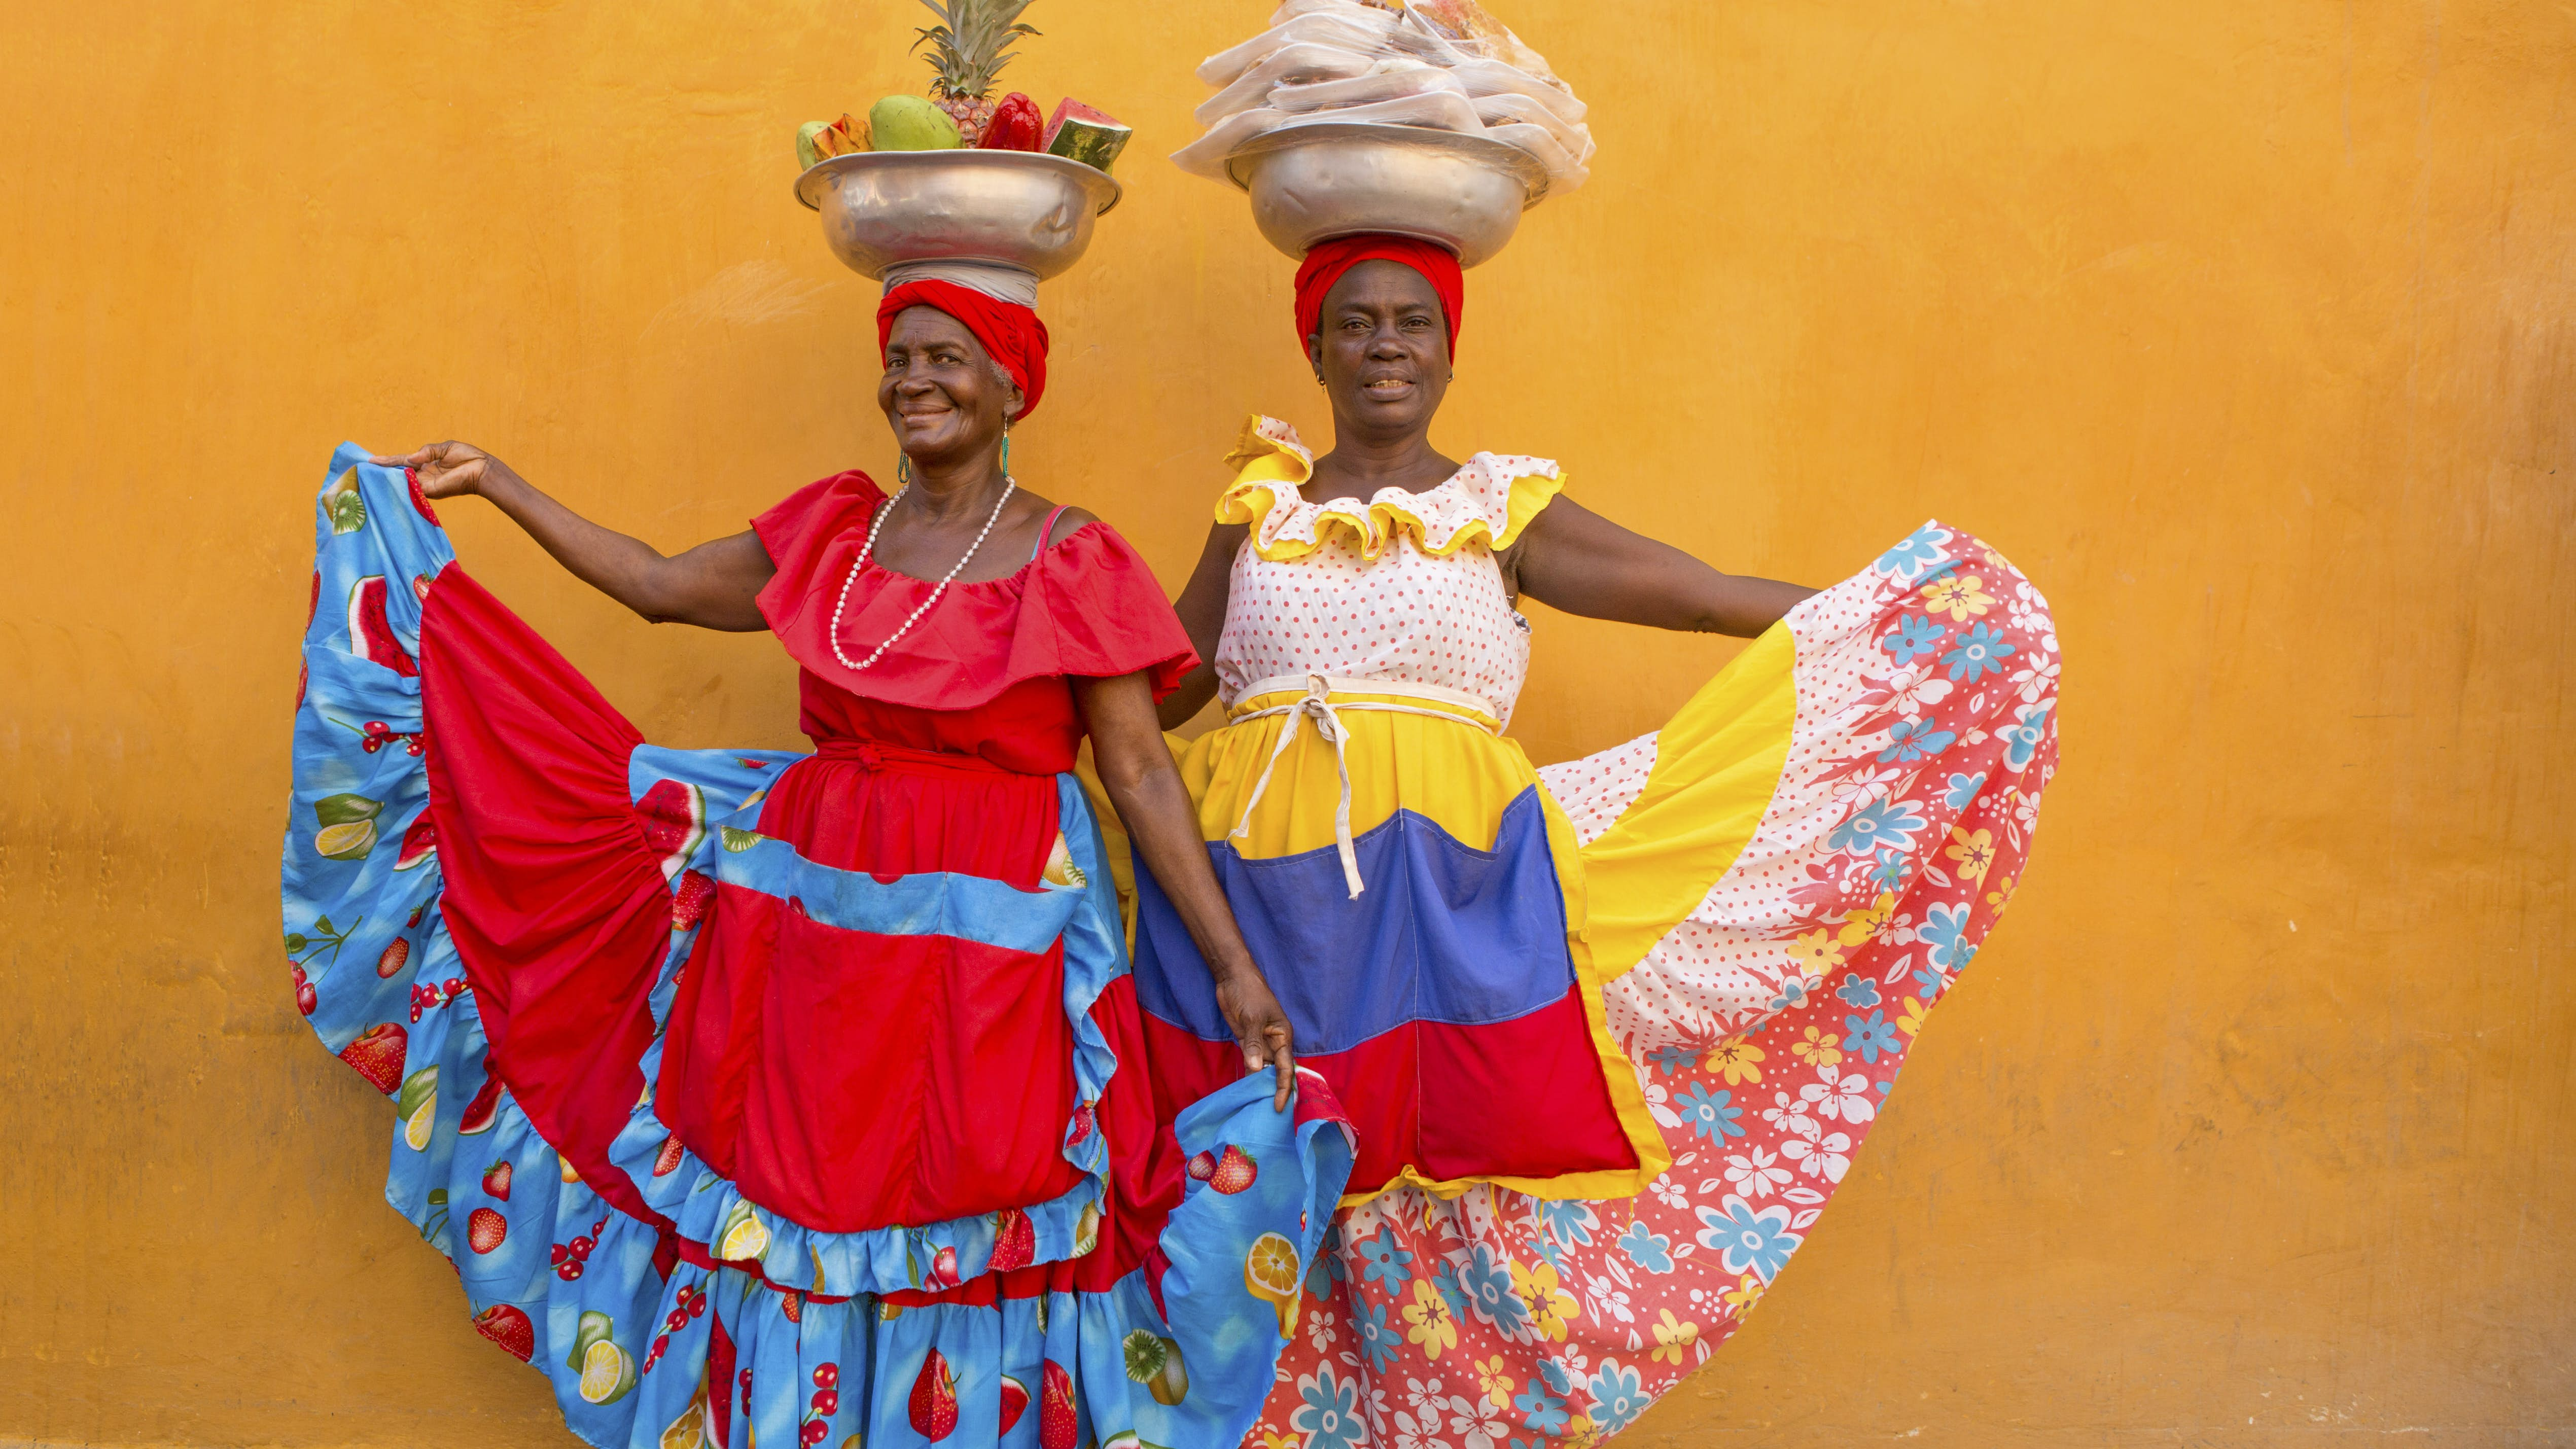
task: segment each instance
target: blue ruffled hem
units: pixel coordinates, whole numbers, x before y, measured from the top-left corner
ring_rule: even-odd
[[[574,1174],[489,1070],[482,1017],[439,911],[440,868],[428,828],[418,668],[421,596],[454,555],[399,473],[364,465],[365,450],[344,444],[319,502],[316,591],[348,607],[318,610],[304,641],[307,677],[296,720],[293,815],[284,848],[283,903],[298,1000],[322,1040],[395,1101],[397,1117],[385,1196],[457,1269],[479,1332],[547,1373],[571,1430],[602,1447],[716,1443],[719,1424],[743,1423],[745,1444],[1073,1444],[1235,1444],[1270,1389],[1288,1310],[1258,1282],[1293,1281],[1317,1249],[1353,1158],[1346,1128],[1318,1111],[1272,1112],[1266,1079],[1249,1078],[1192,1106],[1174,1126],[1184,1154],[1235,1146],[1262,1166],[1251,1188],[1229,1195],[1193,1182],[1159,1238],[1164,1262],[1127,1273],[1106,1290],[894,1309],[870,1292],[828,1302],[808,1295],[919,1283],[900,1255],[951,1247],[966,1280],[990,1260],[991,1218],[856,1234],[816,1233],[756,1206],[689,1154],[657,1175],[669,1138],[645,1097],[609,1156],[689,1241],[721,1244],[730,1222],[757,1221],[770,1236],[755,1273],[683,1262],[665,1229],[617,1210]],[[1080,1101],[1094,1102],[1120,1064],[1088,1013],[1102,990],[1127,969],[1115,906],[1105,888],[1031,894],[1075,896],[1061,926]],[[630,766],[638,794],[659,778],[684,779],[743,831],[769,781],[798,757],[773,751],[667,751],[645,746]],[[1072,1194],[1029,1209],[1041,1261],[1070,1256],[1104,1187],[1109,1155],[1087,1115],[1067,1127],[1067,1157],[1091,1176]],[[754,887],[771,872],[818,869],[757,842],[725,859],[723,829],[711,829],[687,864]],[[1099,832],[1070,777],[1061,782],[1068,842],[1087,881],[1108,881]],[[649,1000],[658,1032],[641,1066],[655,1080],[665,1019],[697,928],[674,931]],[[861,908],[882,910],[933,888],[899,882]]]

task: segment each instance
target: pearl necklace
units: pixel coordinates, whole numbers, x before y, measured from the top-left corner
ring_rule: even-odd
[[[839,593],[830,627],[830,642],[839,661],[855,673],[875,663],[930,610],[980,549],[1016,488],[1016,480],[1005,474],[1006,486],[992,513],[969,548],[897,630],[863,660],[853,661],[840,644],[840,623],[849,593],[874,549],[885,520],[901,497],[910,491],[907,483],[876,512],[866,538]]]

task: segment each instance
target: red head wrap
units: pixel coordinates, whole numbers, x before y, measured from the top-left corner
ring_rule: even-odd
[[[1020,387],[1025,401],[1013,419],[1023,418],[1035,409],[1045,389],[1048,331],[1033,309],[1004,301],[959,284],[933,278],[902,282],[885,294],[877,313],[881,360],[897,315],[910,306],[925,305],[952,316],[962,323]]]
[[[1450,356],[1454,360],[1463,306],[1463,275],[1457,256],[1434,243],[1388,234],[1364,234],[1334,239],[1316,245],[1305,258],[1295,278],[1296,321],[1300,351],[1319,330],[1323,305],[1328,292],[1352,267],[1367,260],[1391,260],[1411,268],[1432,284],[1446,318]]]

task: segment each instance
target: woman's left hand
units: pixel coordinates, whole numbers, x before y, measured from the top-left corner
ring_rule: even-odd
[[[1281,1005],[1256,969],[1242,968],[1216,981],[1216,999],[1243,1052],[1247,1074],[1258,1073],[1268,1066],[1277,1073],[1274,1109],[1285,1111],[1294,1086],[1293,1031]]]

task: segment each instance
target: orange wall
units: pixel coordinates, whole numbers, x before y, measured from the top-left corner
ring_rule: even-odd
[[[2065,768],[2019,905],[1926,1039],[1842,1198],[1744,1335],[1625,1442],[1828,1446],[1910,1434],[1925,1445],[2307,1444],[2334,1430],[2467,1445],[2576,1442],[2576,973],[2570,972],[2570,622],[2576,622],[2576,11],[2540,0],[1674,0],[1621,6],[1518,0],[1505,11],[1595,103],[1597,176],[1478,274],[1442,443],[1562,457],[1584,501],[1734,569],[1826,582],[1932,514],[1985,533],[2051,593],[2066,645]],[[474,439],[591,514],[672,546],[730,529],[799,482],[893,456],[870,402],[870,288],[832,263],[790,192],[793,127],[916,83],[909,4],[162,3],[28,5],[0,28],[0,1147],[0,1442],[452,1446],[565,1444],[541,1381],[473,1336],[447,1270],[378,1199],[388,1114],[302,1027],[277,953],[276,864],[313,492],[334,443]],[[1261,2],[1045,0],[1015,81],[1051,100],[1067,86],[1138,123],[1126,198],[1080,271],[1048,289],[1058,379],[1022,453],[1033,486],[1107,514],[1176,582],[1194,555],[1219,456],[1249,408],[1323,421],[1286,327],[1287,262],[1259,247],[1240,201],[1159,161],[1187,137],[1191,62],[1252,31]],[[451,507],[461,554],[661,741],[794,744],[791,669],[767,641],[646,628],[570,581],[485,508]],[[1521,736],[1544,761],[1651,728],[1731,647],[1544,616]]]

